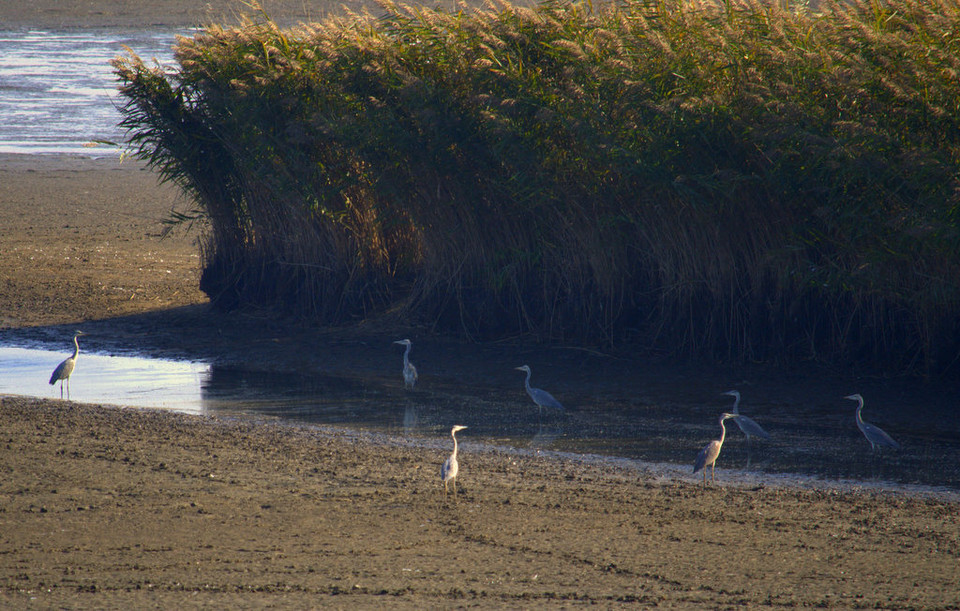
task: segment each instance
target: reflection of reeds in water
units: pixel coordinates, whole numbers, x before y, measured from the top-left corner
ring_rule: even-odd
[[[383,17],[357,15],[283,31],[267,20],[209,29],[177,42],[178,71],[168,75],[133,56],[114,62],[127,102],[124,122],[141,154],[197,199],[210,226],[204,252],[203,288],[221,305],[261,304],[332,322],[384,311],[413,312],[449,328],[488,336],[522,331],[611,341],[626,334],[670,350],[744,358],[790,357],[880,363],[891,368],[936,371],[952,365],[958,349],[960,211],[956,170],[960,139],[960,38],[942,34],[956,30],[960,10],[951,0],[826,4],[818,14],[784,11],[762,2],[629,2],[607,7],[549,2],[527,9],[499,3],[493,8],[455,13],[385,3]]]

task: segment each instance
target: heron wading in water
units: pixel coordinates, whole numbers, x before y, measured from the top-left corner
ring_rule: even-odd
[[[525,387],[527,393],[538,406],[538,412],[541,412],[543,407],[564,411],[563,405],[548,392],[538,388],[534,388],[530,386],[531,370],[528,365],[524,365],[514,369],[526,372]]]
[[[858,407],[856,411],[856,422],[858,427],[871,445],[871,449],[875,451],[885,446],[895,449],[900,449],[899,444],[892,439],[887,433],[878,427],[869,423],[863,421],[861,414],[864,403],[863,397],[859,393],[844,397],[846,399],[858,402]]]
[[[756,436],[768,440],[772,437],[757,423],[748,417],[741,415],[739,411],[739,405],[741,398],[739,391],[735,390],[724,392],[723,395],[731,396],[735,398],[735,402],[731,413],[736,416],[735,421],[747,439],[748,452],[751,444],[751,437]]]
[[[715,467],[715,463],[720,453],[725,437],[725,420],[733,418],[739,418],[740,416],[730,413],[723,413],[720,418],[719,423],[721,427],[721,436],[719,440],[712,440],[698,453],[694,467],[693,474],[703,470],[703,484],[706,485],[706,472],[705,467],[709,466],[711,470],[711,483],[715,481],[714,471]]]
[[[456,487],[456,479],[459,470],[459,466],[457,458],[458,450],[458,445],[456,437],[456,433],[469,427],[461,425],[456,425],[452,427],[451,433],[454,443],[454,448],[452,454],[446,459],[441,468],[441,478],[444,485],[444,493],[446,497],[448,490],[448,482],[452,482],[454,498],[457,494]]]
[[[412,347],[412,342],[408,339],[394,341],[393,343],[406,346],[403,357],[403,371],[402,369],[405,387],[409,389],[413,389],[418,379],[418,374],[415,366],[410,362],[409,357]]]
[[[62,400],[63,397],[64,383],[66,383],[67,391],[67,399],[70,399],[69,390],[69,379],[75,368],[80,351],[78,341],[78,337],[85,334],[84,332],[77,330],[73,338],[75,349],[73,355],[61,362],[54,370],[49,381],[49,385],[55,385],[59,380]]]

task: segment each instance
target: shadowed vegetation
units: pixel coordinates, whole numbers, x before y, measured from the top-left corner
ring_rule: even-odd
[[[551,339],[612,343],[627,341],[687,355],[766,360],[811,359],[939,375],[960,370],[960,210],[958,172],[960,133],[960,8],[955,0],[822,4],[817,11],[779,9],[764,3],[630,0],[613,5],[548,2],[527,9],[504,4],[459,13],[384,3],[382,16],[353,15],[283,31],[264,17],[232,28],[213,26],[176,44],[177,70],[166,72],[133,56],[114,61],[126,102],[124,121],[137,152],[196,198],[210,226],[204,250],[203,288],[222,306],[253,304],[333,324],[389,311],[483,338],[523,332]]]

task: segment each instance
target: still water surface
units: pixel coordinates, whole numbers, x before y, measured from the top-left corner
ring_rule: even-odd
[[[289,423],[330,425],[420,439],[444,439],[452,422],[469,425],[469,442],[482,441],[534,452],[556,452],[626,458],[640,461],[655,473],[688,474],[698,448],[719,435],[718,414],[729,407],[729,398],[718,396],[712,405],[661,405],[611,401],[602,402],[578,401],[563,413],[538,413],[519,388],[463,390],[437,381],[406,393],[401,380],[371,379],[267,372],[195,362],[83,353],[71,382],[71,397],[74,401],[167,409],[196,414],[275,419]],[[874,455],[854,424],[855,403],[824,406],[810,405],[785,411],[775,406],[750,406],[746,400],[742,409],[772,433],[772,441],[755,440],[751,449],[734,423],[729,426],[717,474],[743,481],[818,479],[849,486],[904,486],[960,492],[960,427],[955,416],[918,412],[908,420],[890,417],[875,408],[873,421],[884,428],[904,447]],[[66,353],[19,347],[0,347],[0,393],[58,398],[60,389],[47,384],[50,373]]]

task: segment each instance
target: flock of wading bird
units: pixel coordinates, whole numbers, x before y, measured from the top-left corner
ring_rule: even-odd
[[[740,393],[734,389],[723,394],[734,397],[735,401],[731,412],[722,413],[719,420],[721,431],[720,438],[711,441],[697,454],[692,473],[702,472],[703,484],[706,485],[706,467],[710,467],[711,482],[715,482],[715,465],[726,436],[725,421],[732,418],[747,438],[748,447],[753,436],[770,440],[770,435],[755,421],[739,413]],[[884,431],[878,427],[863,421],[861,414],[865,401],[859,393],[844,398],[858,402],[855,419],[857,426],[875,451],[883,447],[899,449],[899,445]],[[442,464],[440,473],[444,488],[444,494],[448,494],[448,485],[452,485],[454,496],[456,496],[456,478],[459,473],[457,432],[468,428],[462,425],[453,425],[451,433],[454,445],[452,454]],[[78,337],[85,334],[81,331],[76,331],[73,339],[74,353],[59,364],[52,373],[49,383],[53,385],[60,381],[62,399],[65,383],[69,400],[69,379],[75,368],[80,351]],[[546,408],[563,412],[564,406],[548,392],[542,389],[531,387],[530,382],[532,373],[528,364],[515,368],[526,373],[525,389],[540,411]],[[410,360],[412,342],[407,338],[393,343],[405,346],[402,372],[405,388],[414,389],[418,378],[417,369]]]
[[[722,394],[734,397],[735,401],[731,412],[721,414],[719,421],[721,432],[720,438],[710,441],[698,454],[693,467],[693,473],[702,472],[703,484],[706,485],[706,467],[710,467],[711,482],[715,482],[715,465],[726,436],[725,421],[732,418],[747,438],[748,448],[753,436],[770,440],[770,435],[756,422],[748,417],[739,413],[740,393],[733,389]],[[865,402],[860,394],[853,394],[844,398],[858,402],[856,413],[856,424],[871,445],[871,449],[875,451],[883,447],[899,449],[899,445],[885,431],[874,425],[863,421],[861,414]],[[459,473],[457,432],[468,428],[462,425],[454,425],[451,431],[454,446],[453,451],[441,467],[441,479],[444,485],[444,494],[448,492],[448,484],[452,484],[456,496],[456,478]],[[532,373],[528,364],[515,368],[526,373],[525,389],[540,411],[545,408],[563,411],[565,407],[552,395],[543,389],[531,387],[530,382]],[[418,377],[416,368],[409,359],[413,343],[407,338],[393,343],[405,346],[402,371],[405,387],[413,390]]]

